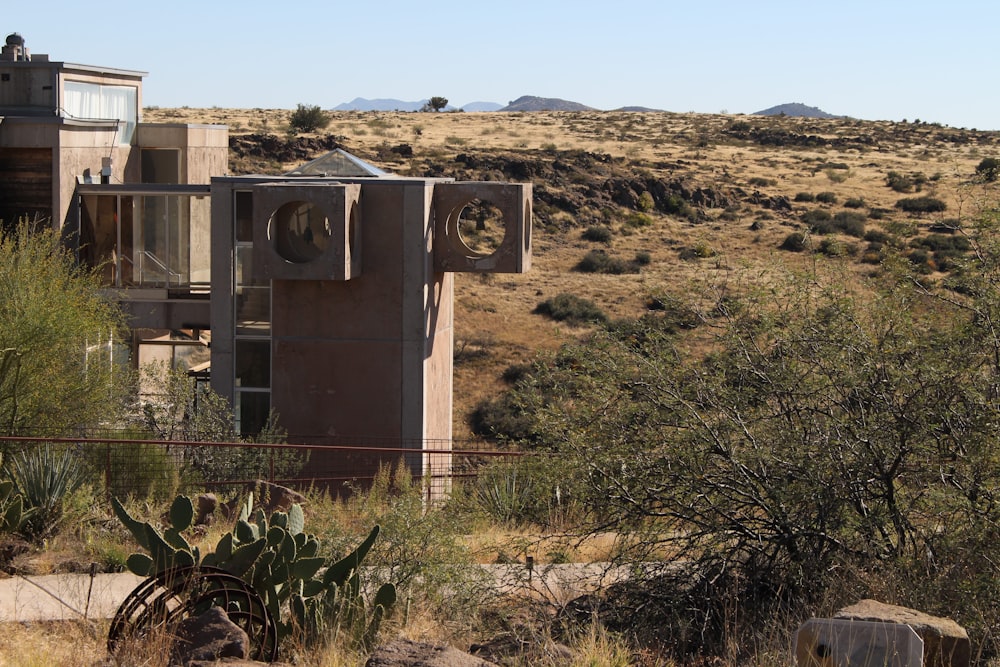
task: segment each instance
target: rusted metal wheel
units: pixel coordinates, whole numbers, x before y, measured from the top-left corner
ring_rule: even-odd
[[[258,593],[242,579],[219,568],[200,566],[185,566],[168,569],[143,581],[129,594],[119,607],[109,629],[108,640],[108,651],[113,654],[125,641],[139,639],[153,631],[163,631],[172,635],[180,622],[187,618],[199,616],[211,607],[219,607],[225,611],[231,621],[245,631],[250,640],[250,659],[273,663],[277,658],[277,633],[275,623]]]

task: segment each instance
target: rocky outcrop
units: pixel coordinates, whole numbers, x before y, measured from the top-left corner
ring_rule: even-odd
[[[971,659],[971,644],[966,630],[953,620],[929,615],[909,608],[886,604],[873,600],[865,599],[838,611],[833,617],[837,619],[889,622],[909,625],[924,642],[924,667],[969,667]]]

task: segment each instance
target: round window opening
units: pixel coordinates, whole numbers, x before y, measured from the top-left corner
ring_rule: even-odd
[[[504,239],[505,233],[505,224],[501,210],[489,202],[475,199],[463,208],[457,222],[457,235],[461,242],[472,255],[482,257],[491,255],[499,249]]]
[[[272,216],[269,225],[269,235],[279,255],[286,260],[293,263],[304,263],[314,260],[325,252],[329,246],[332,233],[329,219],[320,209],[308,202],[289,202],[280,207]]]

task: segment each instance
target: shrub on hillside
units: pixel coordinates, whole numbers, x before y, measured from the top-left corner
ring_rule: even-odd
[[[835,229],[843,233],[860,238],[864,236],[865,232],[865,224],[866,216],[860,212],[854,211],[841,211],[833,216],[832,222]]]
[[[938,212],[942,212],[946,210],[946,205],[942,200],[928,196],[913,198],[905,198],[896,202],[895,207],[907,213],[914,213],[918,214]]]
[[[607,321],[607,316],[598,306],[588,299],[567,293],[561,293],[556,296],[539,303],[533,312],[544,315],[554,320],[576,325],[603,322]]]
[[[836,203],[838,199],[836,194],[828,191],[817,193],[816,197],[816,201],[823,203],[832,204]]]
[[[779,248],[783,250],[795,252],[802,252],[807,248],[808,244],[806,235],[802,232],[793,232],[786,236]]]
[[[606,244],[611,242],[613,235],[611,228],[603,225],[591,225],[583,232],[582,237],[585,240],[595,242],[606,243]]]
[[[987,182],[995,182],[1000,174],[1000,160],[992,157],[986,157],[976,166],[976,175],[983,180]]]
[[[634,273],[639,273],[638,268],[631,263],[616,257],[611,256],[603,250],[591,250],[578,263],[574,268],[574,270],[585,273],[619,274]]]
[[[799,192],[795,195],[794,200],[796,202],[813,202],[816,200],[816,196],[812,193],[808,192]]]
[[[289,121],[290,128],[299,132],[316,132],[325,128],[329,125],[330,119],[327,113],[318,106],[314,106],[298,104],[296,110],[292,112]]]

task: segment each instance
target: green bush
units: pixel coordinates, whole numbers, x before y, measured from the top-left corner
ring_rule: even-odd
[[[846,208],[855,209],[864,208],[866,204],[863,198],[850,198],[844,201],[844,207]]]
[[[1000,160],[992,157],[987,157],[980,161],[975,170],[978,177],[987,182],[995,182],[1000,174]]]
[[[583,233],[582,238],[587,241],[598,242],[608,244],[612,241],[613,233],[610,227],[602,225],[590,225]]]
[[[887,175],[886,180],[887,186],[897,192],[904,193],[911,192],[915,186],[914,180],[908,176],[895,171],[890,171]]]
[[[654,321],[634,322],[628,335],[602,334],[543,357],[530,379],[511,389],[511,403],[535,420],[527,446],[552,454],[565,479],[576,482],[572,497],[583,506],[584,534],[604,534],[612,525],[624,550],[622,563],[647,562],[664,553],[688,592],[679,626],[697,620],[696,637],[735,641],[730,623],[736,616],[751,629],[783,612],[794,618],[850,600],[889,593],[906,601],[920,599],[930,613],[946,612],[969,624],[973,641],[990,659],[998,653],[1000,547],[993,490],[1000,485],[996,429],[1000,389],[995,328],[1000,299],[995,270],[998,254],[987,252],[958,277],[964,299],[912,281],[913,268],[891,262],[878,285],[861,286],[851,277],[817,268],[800,277],[778,274],[766,286],[742,289],[739,277],[725,286],[737,292],[741,308],[724,311],[695,341],[656,328]],[[675,588],[659,577],[632,599],[644,606],[599,605],[602,610],[621,609],[625,623],[651,622],[664,635],[677,626],[651,618]],[[910,258],[929,268],[925,251]],[[990,233],[980,243],[999,246]]]
[[[816,201],[823,203],[829,204],[833,204],[837,202],[838,198],[836,194],[828,191],[817,193],[816,197]]]
[[[902,199],[896,202],[895,207],[907,213],[913,213],[920,214],[927,213],[942,212],[946,210],[947,206],[942,200],[928,196],[912,198]]]
[[[329,125],[330,121],[329,115],[318,106],[298,104],[296,110],[292,112],[289,121],[290,128],[299,132],[316,132],[325,128]]]
[[[890,235],[883,231],[874,229],[865,232],[863,239],[871,243],[888,243],[891,239]]]
[[[786,251],[799,252],[806,250],[807,246],[807,238],[805,234],[801,232],[792,232],[786,236],[780,245],[779,248]]]
[[[866,216],[860,212],[852,211],[840,211],[833,216],[832,223],[836,230],[846,234],[860,238],[864,236]]]
[[[605,313],[591,301],[573,294],[562,293],[538,304],[533,312],[544,315],[554,320],[571,324],[579,325],[591,323],[598,323],[608,321]]]
[[[795,195],[794,200],[796,202],[815,202],[816,198],[815,194],[808,192],[799,192]]]
[[[578,263],[574,268],[574,270],[585,273],[622,274],[639,272],[639,268],[632,263],[623,260],[609,255],[602,250],[591,250]]]

